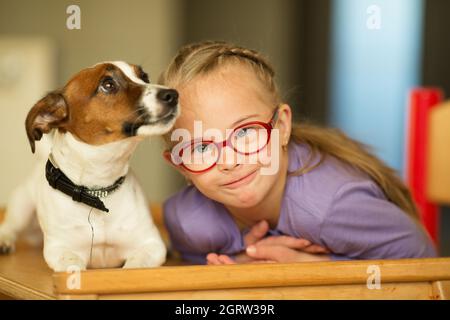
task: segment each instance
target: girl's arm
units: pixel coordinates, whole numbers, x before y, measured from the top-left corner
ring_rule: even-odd
[[[242,236],[238,228],[234,227],[234,222],[230,219],[227,220],[227,215],[214,206],[213,202],[206,199],[195,190],[189,187],[185,191],[181,192],[169,199],[164,204],[164,223],[169,234],[171,247],[181,254],[182,259],[195,264],[206,264],[206,257],[207,253],[220,251],[228,254],[244,250],[244,246]]]
[[[392,202],[388,201],[380,189],[374,182],[369,180],[346,183],[337,192],[321,227],[320,237],[324,244],[335,254],[352,259],[392,259],[426,257],[436,256],[436,251],[430,239],[424,231],[422,227]]]

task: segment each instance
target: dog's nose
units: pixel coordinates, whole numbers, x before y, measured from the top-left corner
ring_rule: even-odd
[[[178,93],[176,90],[172,89],[161,89],[157,94],[157,99],[163,103],[164,104],[170,107],[175,107],[178,103]]]

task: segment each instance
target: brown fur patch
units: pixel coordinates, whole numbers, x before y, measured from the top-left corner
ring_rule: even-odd
[[[123,132],[122,128],[125,121],[132,122],[136,122],[140,120],[138,110],[138,104],[144,88],[143,86],[135,83],[126,77],[120,69],[112,64],[105,63],[81,71],[72,78],[63,89],[63,94],[67,102],[69,113],[69,118],[65,128],[87,144],[98,145],[120,140],[127,137]],[[101,82],[107,76],[112,77],[119,87],[119,90],[113,94],[107,94],[98,89]]]

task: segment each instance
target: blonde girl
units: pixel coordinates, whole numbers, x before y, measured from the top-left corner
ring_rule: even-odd
[[[180,49],[160,79],[159,83],[179,90],[182,112],[172,132],[166,135],[167,149],[164,156],[191,184],[167,200],[164,206],[164,215],[172,246],[187,260],[194,263],[223,264],[246,262],[289,262],[350,259],[371,259],[431,257],[436,255],[435,248],[421,226],[410,193],[393,171],[373,155],[360,143],[347,137],[341,131],[292,122],[291,106],[283,102],[274,79],[275,73],[269,62],[258,52],[224,42],[211,41],[188,45]],[[176,130],[189,133],[190,141],[172,141]],[[263,171],[276,163],[276,170],[267,175]]]

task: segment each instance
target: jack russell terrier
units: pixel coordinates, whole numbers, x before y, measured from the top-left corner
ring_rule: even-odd
[[[14,252],[14,244],[18,235],[32,222],[35,210],[43,234],[45,262],[55,271],[67,271],[73,269],[124,267],[129,268],[142,268],[159,266],[165,262],[166,248],[151,217],[146,199],[137,179],[129,169],[129,160],[138,143],[147,136],[164,134],[170,130],[179,114],[178,95],[177,91],[164,87],[150,84],[148,76],[141,67],[120,61],[99,63],[78,73],[61,89],[50,93],[33,106],[26,119],[26,130],[33,154],[37,150],[43,157],[26,182],[15,190],[8,206],[4,223],[0,227],[0,253]],[[43,134],[48,134],[35,146],[36,140],[41,140]]]

